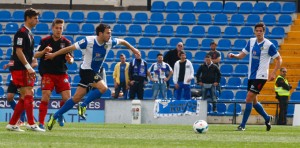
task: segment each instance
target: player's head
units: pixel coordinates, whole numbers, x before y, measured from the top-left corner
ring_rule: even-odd
[[[163,61],[163,54],[159,53],[158,55],[157,53],[157,62],[160,63]]]
[[[186,58],[186,53],[184,51],[180,51],[179,55],[181,60],[185,60]]]
[[[212,50],[216,50],[216,47],[217,45],[215,41],[212,41],[210,44],[211,51]]]
[[[120,54],[120,61],[121,63],[125,63],[126,61],[126,56],[124,54]]]
[[[103,39],[104,42],[106,42],[110,39],[111,35],[111,30],[109,25],[105,24],[101,24],[103,23],[99,24],[96,28],[96,35]]]
[[[55,38],[60,38],[62,35],[63,30],[64,26],[64,20],[62,19],[54,19],[51,26],[52,26],[52,31],[54,39]]]
[[[179,51],[183,50],[183,43],[182,42],[178,42],[177,46],[176,47],[177,51]]]
[[[255,34],[258,39],[263,39],[264,38],[264,34],[266,29],[266,27],[264,23],[260,22],[261,23],[256,24],[254,28],[255,30],[254,29]]]
[[[207,54],[205,57],[205,63],[211,63],[211,56]]]
[[[27,26],[28,25],[30,25],[26,27],[35,27],[38,22],[38,17],[40,14],[40,12],[32,8],[28,8],[30,9],[26,9],[24,13],[24,20]]]
[[[287,69],[285,67],[281,67],[283,68],[280,68],[280,75],[284,77],[285,77],[287,73]]]

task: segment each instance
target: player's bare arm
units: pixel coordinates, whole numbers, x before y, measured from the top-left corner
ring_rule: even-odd
[[[280,55],[279,56],[275,58],[275,66],[272,72],[269,74],[268,81],[273,81],[276,77],[276,73],[279,68],[280,70],[280,67],[282,63],[282,59]]]
[[[241,52],[238,54],[229,53],[228,56],[230,58],[242,59],[247,55],[243,52]]]
[[[45,48],[45,49],[41,51],[37,51],[34,56],[34,58],[40,58],[47,53],[51,52],[52,50],[52,48],[48,46],[46,47]]]
[[[52,59],[57,56],[60,55],[68,53],[74,50],[76,50],[76,49],[75,45],[72,45],[61,49],[58,51],[54,53],[46,53],[45,56],[45,60]]]
[[[30,75],[31,76],[35,77],[35,72],[34,70],[28,62],[25,57],[24,52],[23,54],[23,49],[21,48],[16,48],[16,54],[18,58],[21,62],[26,68],[28,71]]]
[[[69,53],[67,53],[65,57],[66,61],[70,64],[71,64],[75,61],[74,60],[73,56]]]
[[[38,66],[38,63],[36,58],[33,58],[31,65],[32,68],[34,68]]]
[[[137,54],[141,55],[139,50],[134,47],[125,40],[121,39],[119,40],[120,42],[120,44],[125,46],[129,49],[135,54]]]

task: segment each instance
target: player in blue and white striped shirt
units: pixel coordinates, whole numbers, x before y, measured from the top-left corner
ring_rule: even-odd
[[[268,132],[271,128],[270,120],[271,121],[273,116],[269,116],[265,111],[262,106],[257,99],[257,95],[259,94],[267,80],[270,81],[274,80],[276,76],[276,71],[280,68],[282,61],[281,57],[273,43],[268,40],[269,39],[264,38],[264,34],[266,29],[265,25],[263,23],[259,23],[255,25],[255,32],[256,38],[251,38],[248,42],[245,48],[239,54],[235,54],[229,53],[227,57],[232,58],[242,59],[248,54],[250,55],[249,59],[248,80],[248,91],[246,99],[246,106],[242,122],[238,128],[238,130],[243,131],[245,130],[245,126],[247,121],[249,117],[253,106],[258,113],[265,119],[266,129]],[[276,63],[273,71],[269,75],[269,66],[271,58],[275,59]]]

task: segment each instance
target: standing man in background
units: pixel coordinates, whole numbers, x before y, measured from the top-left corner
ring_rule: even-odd
[[[278,99],[279,103],[280,110],[279,114],[279,118],[277,122],[278,125],[285,125],[287,124],[286,115],[287,115],[288,101],[290,95],[290,91],[292,88],[293,87],[289,84],[287,78],[286,80],[287,69],[283,67],[283,68],[280,69],[280,75],[278,75],[275,81],[275,87],[274,85],[276,95],[276,99]]]
[[[121,54],[120,57],[120,62],[118,62],[115,66],[113,74],[114,83],[115,91],[114,95],[114,99],[117,99],[122,88],[123,96],[124,100],[126,100],[128,95],[129,83],[130,83],[129,78],[129,64],[130,63],[126,62],[126,56],[123,54]]]

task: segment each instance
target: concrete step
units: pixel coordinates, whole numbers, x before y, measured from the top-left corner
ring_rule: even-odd
[[[276,101],[275,94],[275,93],[271,95],[267,95],[261,94],[257,95],[257,97],[258,101],[263,102],[271,102]]]
[[[292,69],[299,68],[300,67],[300,63],[296,62],[297,63],[284,61],[281,66],[282,67],[286,67],[288,69]],[[273,69],[275,65],[273,62],[270,66],[271,69]]]
[[[300,25],[300,19],[295,19],[294,21],[294,25]]]
[[[287,44],[300,44],[300,38],[285,38],[283,42],[284,43],[280,45]],[[299,25],[299,27],[300,27],[300,26]],[[299,29],[299,31],[300,31],[300,30]]]
[[[280,49],[279,52],[281,56],[290,56],[294,55],[295,57],[296,55],[299,56],[300,54],[300,50],[292,50],[284,49]],[[300,39],[298,42],[300,43]]]
[[[300,38],[300,31],[290,31],[289,33],[288,31],[286,38]]]
[[[274,116],[276,115],[276,108],[264,108],[267,113],[268,114]],[[259,112],[258,114],[254,108],[253,108],[251,112],[251,115],[259,115]]]
[[[291,31],[300,31],[300,25],[292,25],[291,27]]]
[[[280,46],[280,50],[299,50],[299,46],[300,44],[283,44]],[[299,35],[300,37],[300,34]]]

